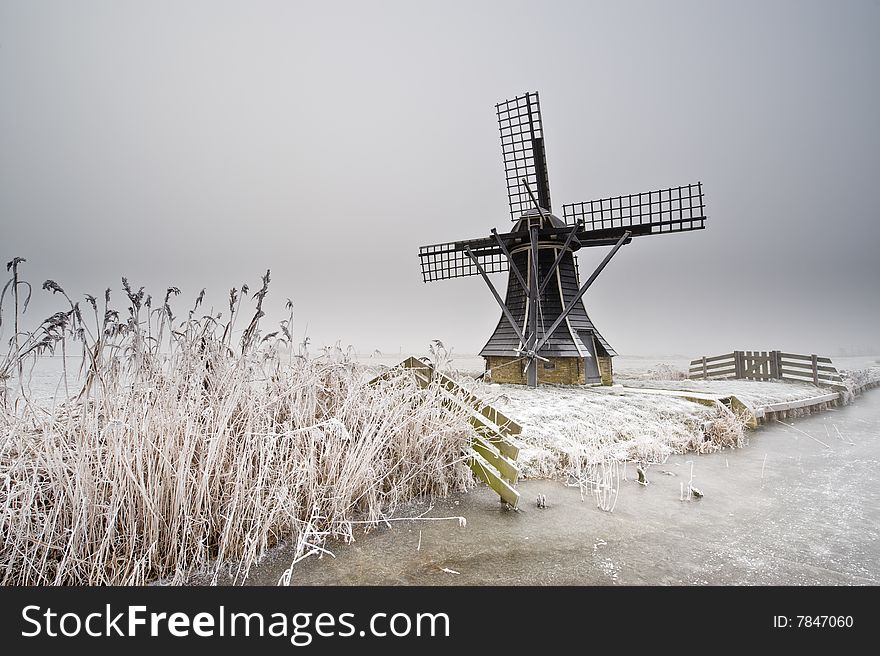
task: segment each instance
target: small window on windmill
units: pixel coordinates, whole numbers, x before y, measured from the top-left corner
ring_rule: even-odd
[[[557,367],[554,361],[546,361],[542,363],[545,370],[553,370]]]

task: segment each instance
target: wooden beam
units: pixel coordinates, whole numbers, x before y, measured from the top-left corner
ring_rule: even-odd
[[[555,330],[568,315],[611,259],[622,246],[631,233],[628,230],[620,239],[599,265],[580,289],[573,299],[569,302],[544,336],[534,349],[536,353],[550,338]]]
[[[729,368],[724,370],[710,371],[708,375],[710,378],[717,377],[733,375],[737,373],[735,368]]]
[[[812,363],[793,361],[782,361],[783,366],[791,368],[802,368],[808,371],[812,371],[813,367]],[[836,367],[824,365],[817,365],[816,366],[817,371],[835,373],[839,373]]]
[[[503,253],[507,258],[509,263],[509,267],[514,273],[516,278],[524,291],[528,295],[528,287],[522,275],[516,266],[510,253],[503,241],[499,236],[496,229],[493,228],[491,232]]]
[[[474,414],[469,417],[470,424],[476,429],[478,433],[498,449],[501,454],[512,460],[517,460],[519,453],[519,448],[494,431],[493,427],[489,424],[480,415]]]
[[[538,261],[539,257],[537,227],[530,227],[530,249],[529,302],[529,331],[527,347],[527,383],[530,388],[538,388],[538,376],[536,355],[539,349],[537,340],[538,302]]]
[[[514,507],[518,505],[520,495],[510,484],[501,477],[499,473],[492,465],[487,462],[485,458],[475,451],[471,451],[468,460],[468,465],[477,477],[486,482],[489,487],[499,494],[502,500]]]
[[[482,266],[474,255],[468,246],[466,252],[468,256],[476,266],[479,272],[490,289],[495,299],[500,306],[505,316],[513,329],[525,346],[525,338],[522,331],[517,324],[511,313],[491,282]]]
[[[734,363],[732,358],[725,361],[721,361],[709,363],[705,364],[705,369],[710,372],[714,369],[723,368],[733,366]],[[702,371],[704,368],[701,362],[700,364],[694,365],[691,366],[690,371],[697,372]]]
[[[473,449],[487,460],[487,461],[497,469],[503,478],[512,484],[516,484],[520,472],[517,466],[505,457],[489,442],[478,436],[474,441],[472,445]]]
[[[445,375],[435,371],[432,366],[411,356],[396,366],[411,371],[421,388],[427,388],[432,381],[439,383],[443,406],[463,408],[469,411],[469,420],[476,433],[467,454],[467,464],[478,478],[486,482],[505,502],[516,508],[520,495],[512,486],[518,479],[519,469],[514,462],[520,449],[506,439],[505,434],[520,433],[521,427],[497,410],[485,404],[477,397]],[[391,376],[389,370],[372,379],[368,384],[373,384]]]
[[[803,355],[787,353],[781,353],[781,356],[786,359],[795,359],[804,360],[812,362],[814,356],[810,355]],[[816,357],[816,361],[821,363],[832,364],[831,359],[826,357]]]
[[[788,378],[802,382],[815,382],[813,373],[809,371],[794,370],[782,369],[781,371],[783,378]],[[840,376],[828,373],[817,373],[815,377],[821,382],[824,381],[838,381],[842,380]]]
[[[581,223],[579,220],[578,224],[573,227],[553,264],[547,273],[544,280],[539,288],[538,295],[542,295],[550,281],[553,279],[553,275],[557,269],[570,245],[571,242]]]
[[[722,355],[701,358],[696,360],[691,361],[691,365],[703,364],[702,363],[704,359],[706,363],[710,363],[721,360],[732,359],[734,358],[734,353],[733,352]]]
[[[549,224],[550,223],[546,216],[544,210],[540,205],[536,199],[530,187],[530,186],[525,178],[521,178],[521,182],[525,187],[534,205],[538,211],[540,215],[541,219],[541,227],[543,227],[545,223]]]
[[[836,400],[839,398],[839,393],[834,392],[828,394],[795,401],[783,402],[767,405],[762,409],[766,412],[774,412],[811,406]]]

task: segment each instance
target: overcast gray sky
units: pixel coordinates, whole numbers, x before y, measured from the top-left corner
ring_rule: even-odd
[[[465,354],[479,350],[501,314],[479,277],[422,284],[417,257],[418,245],[488,235],[491,228],[509,226],[494,103],[529,90],[541,92],[550,182],[556,210],[564,203],[703,181],[709,219],[705,231],[638,239],[621,250],[584,298],[598,328],[621,354],[701,354],[741,348],[836,352],[838,348],[880,351],[880,223],[876,198],[880,169],[880,14],[879,2],[236,2],[0,2],[0,257],[26,256],[25,274],[36,283],[52,277],[74,295],[119,287],[122,274],[158,295],[171,283],[183,290],[182,311],[203,286],[219,309],[230,286],[251,283],[271,267],[270,318],[281,318],[286,297],[295,303],[297,338],[307,331],[314,345],[338,340],[361,351],[421,350],[435,337]],[[32,318],[58,303],[39,291]],[[600,248],[581,256],[582,272],[602,259]]]

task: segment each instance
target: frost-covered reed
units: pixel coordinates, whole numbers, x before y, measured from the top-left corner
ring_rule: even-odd
[[[10,391],[0,402],[0,583],[7,585],[58,584],[142,584],[159,579],[180,584],[205,567],[243,583],[250,568],[269,547],[283,540],[311,549],[315,540],[352,535],[352,520],[375,522],[412,497],[466,488],[473,480],[460,455],[473,435],[464,413],[443,403],[439,389],[420,390],[410,375],[393,373],[372,386],[344,351],[332,348],[311,356],[305,344],[293,344],[293,313],[275,333],[263,334],[260,327],[269,273],[247,302],[255,305],[238,330],[235,325],[249,291],[246,286],[231,291],[226,313],[200,313],[203,292],[185,317],[175,317],[170,302],[180,291],[169,287],[161,304],[123,280],[127,311],[112,308],[109,289],[102,301],[87,295],[82,307],[51,280],[43,288],[64,298],[67,307],[27,334],[17,326],[0,372]],[[42,352],[82,352],[83,369],[62,398],[49,405],[32,399],[16,374],[22,363]],[[12,314],[19,322],[27,289],[18,277],[19,259],[9,265],[16,297],[7,294],[4,321]]]

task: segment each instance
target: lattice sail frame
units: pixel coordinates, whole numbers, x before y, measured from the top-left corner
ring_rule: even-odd
[[[563,205],[563,220],[568,225],[575,225],[581,219],[585,225],[576,235],[582,246],[607,246],[607,239],[617,239],[628,230],[634,236],[698,230],[705,227],[705,211],[701,182],[682,186]],[[542,120],[538,92],[530,93],[496,104],[511,220],[518,220],[524,213],[534,211],[534,203],[521,179],[526,179],[541,207],[551,212]],[[509,271],[509,262],[491,237],[423,246],[418,250],[424,282],[479,275],[479,269],[466,252],[468,246],[487,274]]]
[[[535,194],[539,205],[550,212],[551,204],[544,143],[543,127],[538,92],[533,92],[496,104],[496,110],[501,140],[507,191],[511,220],[515,221],[526,211],[534,208],[534,204],[521,181],[524,177]]]
[[[581,219],[584,223],[584,230],[578,233],[578,238],[613,236],[626,230],[632,231],[634,236],[698,230],[705,227],[705,209],[701,182],[677,187],[563,205],[563,218],[567,225],[574,225]]]
[[[423,281],[426,282],[479,275],[479,269],[468,255],[465,246],[470,245],[474,255],[487,273],[497,273],[509,271],[509,263],[506,257],[500,249],[496,247],[477,246],[475,242],[483,242],[487,240],[472,240],[472,242],[453,242],[423,246],[419,250],[419,255]]]
[[[481,245],[487,240],[473,240],[464,242],[452,242],[440,244],[423,246],[419,248],[419,255],[423,282],[428,282],[479,275],[479,269],[468,256],[465,249],[465,245],[471,245],[472,252],[487,274],[509,272],[509,262],[503,252],[498,248]],[[576,275],[579,281],[579,269],[577,257],[574,261]]]

